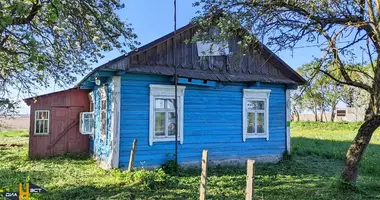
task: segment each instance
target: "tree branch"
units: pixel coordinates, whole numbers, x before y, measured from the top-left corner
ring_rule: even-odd
[[[42,6],[39,2],[39,0],[37,0],[36,3],[33,4],[29,13],[27,17],[23,18],[17,17],[14,18],[11,25],[20,25],[30,23],[33,19],[38,13],[38,12],[42,7]]]

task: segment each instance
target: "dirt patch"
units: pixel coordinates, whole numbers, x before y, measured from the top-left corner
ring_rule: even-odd
[[[0,131],[7,130],[28,130],[30,125],[30,118],[28,117],[22,117],[8,118],[0,117]]]
[[[5,148],[17,148],[24,147],[24,144],[0,144],[0,147]]]

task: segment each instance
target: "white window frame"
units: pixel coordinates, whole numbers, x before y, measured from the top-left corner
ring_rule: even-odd
[[[92,135],[94,132],[94,116],[93,112],[81,112],[80,115],[80,125],[79,130],[80,128],[80,133],[84,135]],[[91,118],[86,118],[91,120],[90,123],[92,123],[91,129],[88,133],[88,131],[85,131],[84,127],[85,123],[84,124],[85,119],[85,115],[91,115]]]
[[[100,129],[99,131],[100,139],[105,140],[107,136],[107,125],[108,127],[107,118],[108,103],[107,98],[107,90],[106,86],[104,86],[99,89],[99,95],[100,99],[99,104],[99,111],[100,117],[99,115]],[[103,117],[102,112],[105,112],[105,124],[103,128],[103,126],[102,119],[103,121],[102,115]],[[102,109],[102,101],[105,101],[105,109]]]
[[[243,111],[242,109],[243,117],[243,141],[245,142],[247,138],[266,138],[266,140],[269,140],[269,99],[271,90],[259,89],[243,89]],[[264,101],[264,134],[247,133],[247,129],[248,121],[247,122],[248,113],[247,104],[249,100],[258,101]],[[257,131],[256,128],[255,131]]]
[[[34,135],[49,135],[50,131],[50,110],[35,110],[34,123]],[[45,121],[49,122],[47,124],[47,132],[39,133],[36,132],[37,130],[36,126],[37,122],[38,121]],[[37,117],[40,112],[47,112],[47,119],[37,119]]]
[[[175,136],[158,136],[160,137],[155,136],[155,99],[158,98],[163,98],[163,99],[167,98],[174,99],[175,97],[175,86],[171,85],[160,85],[150,84],[150,103],[149,126],[149,145],[152,146],[154,142],[158,142],[175,141]],[[184,139],[183,128],[183,122],[184,100],[184,96],[185,86],[177,86],[178,108],[178,125],[179,136],[177,132],[179,144],[183,144]]]

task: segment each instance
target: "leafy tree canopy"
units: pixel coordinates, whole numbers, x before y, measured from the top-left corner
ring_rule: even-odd
[[[125,7],[117,0],[10,0],[0,2],[0,96],[6,97],[11,89],[15,89],[24,94],[29,94],[34,88],[47,87],[52,80],[60,86],[71,84],[76,80],[75,75],[82,75],[89,71],[89,65],[103,57],[102,52],[109,51],[115,48],[121,50],[125,48],[133,49],[136,44],[136,36],[133,32],[131,25],[121,20],[115,12]]]

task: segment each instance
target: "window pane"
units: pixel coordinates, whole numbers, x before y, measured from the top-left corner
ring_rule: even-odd
[[[247,105],[247,109],[252,110],[264,110],[264,101],[260,101],[248,100]]]
[[[247,109],[254,110],[255,108],[255,101],[249,100],[247,102]]]
[[[166,108],[165,107],[165,100],[163,99],[155,99],[155,108],[162,109]]]
[[[155,136],[165,136],[165,112],[156,112],[155,115]]]
[[[264,127],[264,113],[258,113],[257,116],[257,133],[263,133],[265,132]]]
[[[174,104],[174,99],[169,99],[165,100],[166,102],[166,108],[169,109],[175,109]]]
[[[247,133],[255,133],[255,122],[254,124],[255,118],[255,113],[248,113],[247,118],[248,118],[247,121]]]
[[[39,112],[39,117],[40,115],[39,119],[47,119],[47,112]]]
[[[175,117],[175,112],[172,112],[168,113],[168,135],[171,136],[175,136],[176,130],[175,132],[176,126],[175,128],[176,124]]]
[[[37,114],[36,119],[47,119],[47,112],[38,111]]]
[[[36,120],[35,129],[36,129],[36,133],[40,133],[40,121],[38,120]]]
[[[255,109],[264,110],[264,101],[256,101],[256,104],[257,108]]]
[[[87,132],[91,132],[90,121],[89,119],[85,119],[84,122],[84,132],[89,133]]]
[[[43,133],[48,133],[48,120],[44,120],[43,123],[44,121],[43,126]]]

